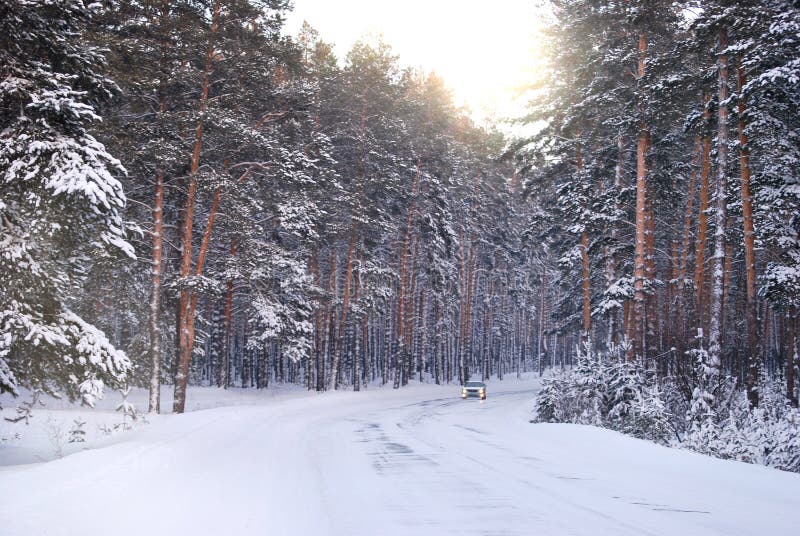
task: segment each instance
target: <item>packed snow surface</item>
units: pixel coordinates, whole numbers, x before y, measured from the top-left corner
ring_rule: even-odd
[[[10,446],[0,446],[0,530],[3,535],[214,535],[228,534],[329,535],[606,535],[796,535],[795,517],[800,501],[800,475],[669,449],[602,429],[577,425],[528,423],[537,385],[535,381],[488,381],[488,400],[461,400],[458,386],[415,385],[396,391],[387,389],[319,394],[288,390],[263,396],[222,393],[212,389],[190,391],[188,408],[209,407],[216,391],[227,406],[157,417],[101,447],[83,450],[49,462],[7,466]]]

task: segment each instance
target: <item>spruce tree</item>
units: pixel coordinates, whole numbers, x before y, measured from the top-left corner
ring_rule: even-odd
[[[134,256],[133,248],[126,240],[123,216],[126,200],[118,175],[126,173],[119,161],[89,132],[98,121],[97,104],[115,91],[117,87],[103,75],[103,57],[99,49],[86,45],[82,34],[97,4],[87,6],[80,0],[29,2],[10,0],[0,3],[0,143],[0,217],[2,224],[0,255],[0,390],[16,393],[18,386],[62,393],[90,404],[102,395],[103,385],[120,386],[125,380],[131,365],[125,354],[114,348],[102,332],[74,312],[82,282],[95,261],[111,255]]]

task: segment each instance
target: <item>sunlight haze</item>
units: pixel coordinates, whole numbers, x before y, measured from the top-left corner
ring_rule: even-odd
[[[489,4],[472,0],[461,1],[409,0],[402,2],[392,2],[361,0],[294,0],[294,12],[288,15],[287,32],[296,35],[305,19],[318,31],[324,41],[334,44],[337,56],[342,59],[355,41],[366,35],[381,34],[399,57],[401,65],[421,68],[439,74],[452,89],[457,103],[468,106],[477,120],[498,119],[518,113],[522,106],[515,97],[519,88],[529,80],[536,51],[533,35],[542,20],[542,9],[532,0],[498,0]]]

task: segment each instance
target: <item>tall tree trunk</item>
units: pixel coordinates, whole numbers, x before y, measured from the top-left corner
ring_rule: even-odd
[[[152,274],[152,290],[150,308],[150,341],[149,352],[151,363],[151,377],[149,395],[149,413],[160,413],[161,338],[161,325],[159,320],[163,263],[163,222],[164,170],[160,167],[156,173],[156,187],[154,211]],[[166,113],[166,87],[169,76],[168,69],[168,54],[170,43],[169,33],[170,5],[170,0],[162,0],[160,19],[161,54],[160,59],[160,76],[158,93],[159,107],[159,117]]]
[[[351,234],[348,248],[348,252],[345,276],[343,283],[343,297],[342,308],[337,339],[337,347],[333,363],[332,373],[334,390],[338,389],[340,378],[340,372],[341,364],[344,358],[346,329],[350,300],[351,284],[353,272],[353,266],[356,238],[355,223],[351,229]]]
[[[382,386],[389,382],[390,367],[390,363],[393,354],[392,349],[392,336],[394,331],[392,323],[392,308],[390,303],[387,303],[387,309],[384,315],[384,352],[382,365]]]
[[[354,345],[352,356],[353,364],[353,391],[360,391],[360,376],[361,372],[360,361],[360,347],[359,334],[354,326],[354,331],[353,335]],[[356,278],[356,287],[354,299],[358,304],[361,294],[361,280],[360,275]],[[359,263],[361,260],[361,256],[359,253]],[[356,326],[358,325],[357,318],[356,320]]]
[[[633,360],[636,355],[643,357],[644,351],[644,313],[645,301],[644,282],[645,278],[646,244],[646,153],[648,138],[647,125],[642,121],[639,131],[637,149],[636,215],[635,255],[634,272],[634,339],[632,349],[628,356],[628,360]],[[643,78],[645,74],[647,43],[645,34],[641,33],[639,37],[639,46],[638,77]]]
[[[234,284],[233,280],[226,281],[226,289],[224,311],[224,342],[222,372],[220,379],[221,387],[227,389],[230,385],[230,372],[231,358],[232,336],[232,316],[233,304]],[[230,254],[232,258],[236,256],[237,248],[235,239],[231,239]]]
[[[711,139],[708,130],[710,128],[711,116],[709,107],[710,95],[706,94],[704,98],[704,121],[702,141],[700,185],[698,216],[698,226],[696,244],[695,266],[696,310],[697,320],[700,327],[707,328],[705,287],[706,276],[705,269],[705,255],[708,227],[708,212],[710,193],[710,175]]]
[[[323,334],[324,327],[323,318],[323,309],[324,305],[321,295],[317,301],[315,313],[315,334],[314,339],[313,362],[309,376],[313,376],[313,380],[309,380],[308,390],[314,389],[318,391],[322,390],[320,381],[321,371],[321,361]],[[319,250],[315,249],[310,258],[310,270],[314,277],[314,284],[318,289],[322,289],[321,273],[319,265]]]
[[[582,320],[583,338],[585,342],[591,339],[591,300],[590,277],[590,266],[588,250],[589,248],[589,242],[588,233],[584,230],[581,234],[581,248],[582,270]]]
[[[354,341],[354,345],[352,354],[353,366],[353,391],[360,391],[361,385],[361,366],[360,368],[361,339],[358,333],[354,333],[353,339]]]
[[[466,249],[466,240],[462,228],[460,243],[461,262],[460,277],[460,290],[459,319],[459,325],[455,342],[456,346],[455,350],[457,354],[458,364],[458,380],[462,386],[466,381],[463,374],[465,367],[465,356],[464,343],[465,337],[466,303],[468,286],[467,281],[468,265],[468,261]]]
[[[786,391],[788,400],[793,407],[798,407],[798,398],[795,389],[795,368],[798,363],[798,316],[796,306],[791,306],[788,317],[789,323],[789,334],[788,338],[789,348],[786,357],[785,378],[786,376]]]
[[[427,351],[428,345],[428,328],[427,324],[428,310],[428,289],[423,287],[420,293],[420,321],[418,350],[419,358],[419,381],[423,382],[423,372],[427,369],[428,361],[428,355]]]
[[[412,355],[414,351],[413,343],[415,339],[415,308],[414,304],[417,286],[417,275],[416,264],[418,255],[419,243],[415,235],[412,234],[413,252],[411,256],[411,261],[410,266],[407,270],[409,281],[407,292],[407,303],[405,309],[407,318],[406,323],[405,334],[406,338],[405,342],[406,354],[405,363],[406,367],[403,376],[403,385],[406,385],[411,376]],[[412,360],[416,366],[418,356],[414,355]]]
[[[466,305],[466,312],[464,326],[464,343],[463,345],[465,354],[463,364],[463,374],[464,382],[469,381],[470,377],[470,366],[472,359],[472,309],[474,296],[475,276],[475,272],[477,260],[475,239],[474,236],[470,238],[470,248],[468,268]]]
[[[203,115],[207,107],[214,57],[214,43],[218,31],[221,0],[216,0],[214,4],[203,78],[199,103],[200,119],[196,127],[188,180],[188,188],[184,216],[184,224],[182,242],[181,277],[185,278],[190,275],[193,255],[192,236],[194,217],[194,209],[197,186],[196,176],[199,168],[204,129],[204,120]],[[173,408],[174,413],[184,413],[186,392],[194,337],[194,324],[193,311],[190,310],[191,298],[189,290],[182,290],[180,296],[180,315],[179,354],[175,385]]]
[[[655,222],[654,211],[649,197],[646,201],[646,217],[645,221],[646,227],[645,252],[645,280],[649,282],[656,278],[655,257]],[[656,305],[657,294],[654,288],[645,298],[645,332],[643,336],[643,344],[644,350],[643,357],[653,353],[647,351],[658,349],[656,342],[650,340],[651,336],[655,341],[655,336],[658,332],[656,327],[658,322],[658,308]],[[650,141],[648,136],[648,146],[647,153],[650,149]]]
[[[362,318],[362,347],[364,363],[364,367],[362,376],[365,389],[367,387],[370,380],[370,375],[373,370],[370,361],[370,355],[373,346],[370,342],[369,333],[369,314],[365,313]]]
[[[584,341],[590,340],[591,320],[591,301],[590,278],[590,268],[588,251],[589,247],[588,233],[584,226],[581,236],[582,281],[583,332],[582,337]],[[583,171],[583,161],[580,142],[578,142],[576,154],[578,174]]]
[[[758,386],[760,364],[757,338],[758,328],[757,324],[756,303],[755,241],[755,236],[753,218],[752,197],[750,187],[750,172],[748,140],[745,131],[746,102],[743,93],[746,77],[742,60],[740,55],[737,69],[738,107],[739,156],[741,173],[741,188],[745,258],[746,286],[746,315],[748,327],[747,382],[748,398],[752,406],[757,406],[759,401]]]
[[[631,346],[626,359],[630,359],[630,352],[633,348],[633,342],[635,338],[634,313],[634,304],[633,300],[627,300],[623,305],[623,332],[626,340],[630,342]]]
[[[409,257],[411,253],[412,229],[415,216],[415,204],[419,186],[421,171],[420,163],[418,159],[407,216],[406,225],[400,259],[398,303],[398,313],[396,321],[398,334],[397,341],[397,367],[395,374],[394,389],[400,388],[402,376],[406,368],[408,348],[406,348],[406,323],[408,264]]]
[[[688,191],[688,198],[683,225],[683,232],[677,276],[676,317],[675,321],[678,326],[675,341],[677,343],[679,355],[683,355],[685,347],[685,340],[687,335],[686,324],[686,313],[684,309],[684,295],[688,261],[688,255],[691,231],[691,226],[697,178],[697,169],[701,144],[701,140],[699,136],[695,139],[695,147]]]
[[[621,190],[624,172],[624,167],[625,149],[623,136],[619,133],[617,141],[618,156],[615,168],[614,188],[616,202],[615,203],[616,209],[619,210],[619,193]],[[620,338],[618,335],[618,311],[614,309],[609,312],[608,324],[607,345],[609,348],[613,344],[618,344]],[[615,283],[617,278],[617,270],[615,254],[614,252],[607,253],[607,282],[609,287]],[[611,232],[611,239],[612,247],[617,247],[618,233],[617,225],[612,225]]]
[[[772,312],[768,303],[765,302],[763,307],[762,338],[762,350],[763,354],[762,358],[766,363],[769,358],[769,355],[771,347],[770,336]]]
[[[543,373],[544,365],[544,356],[543,354],[546,350],[547,311],[546,308],[547,284],[547,272],[545,266],[542,269],[539,316],[539,334],[537,346],[537,352],[538,370],[540,377]]]
[[[676,346],[676,325],[678,321],[679,314],[676,309],[677,303],[677,283],[679,270],[680,256],[680,245],[679,236],[676,232],[672,237],[670,248],[670,271],[669,282],[666,286],[665,291],[665,305],[666,311],[664,315],[665,321],[662,327],[664,340],[668,341],[671,348]]]
[[[156,176],[156,193],[154,211],[153,249],[152,270],[152,292],[150,304],[150,338],[149,353],[152,367],[151,372],[148,412],[153,413],[160,413],[160,382],[161,344],[160,311],[161,287],[162,266],[163,224],[164,173],[159,169]]]
[[[322,366],[322,375],[321,382],[324,390],[330,388],[331,384],[331,377],[329,369],[330,356],[335,352],[335,348],[331,350],[332,341],[336,342],[334,338],[335,324],[335,296],[338,294],[337,285],[338,256],[335,248],[331,248],[331,255],[328,282],[328,306],[324,321],[323,361]]]
[[[716,199],[715,216],[714,271],[712,275],[712,302],[709,335],[709,361],[708,365],[712,372],[720,367],[721,346],[722,336],[721,327],[723,306],[725,247],[725,240],[727,216],[727,181],[728,133],[728,59],[726,53],[728,45],[727,27],[722,26],[718,32],[718,99],[719,103],[718,118],[717,146],[718,161],[717,178],[715,192]]]
[[[483,342],[481,355],[482,359],[482,380],[487,380],[490,376],[490,366],[489,368],[490,354],[491,334],[490,323],[491,319],[490,314],[490,304],[492,299],[493,289],[493,282],[489,281],[487,290],[486,291],[486,296],[483,301],[483,329],[482,333],[483,337]]]
[[[730,295],[732,276],[733,245],[730,241],[726,241],[725,248],[725,260],[723,270],[723,291],[722,310],[720,327],[722,335],[726,333],[728,322],[728,315],[730,299]],[[728,221],[726,224],[726,229],[732,227],[732,222]]]
[[[440,321],[441,323],[440,312],[440,305],[438,295],[434,294],[433,300],[434,314],[434,341],[433,348],[434,354],[433,358],[434,376],[435,385],[441,385],[441,379],[443,359],[443,352],[441,340]]]
[[[221,191],[218,187],[215,193],[208,219],[199,250],[194,275],[198,276],[202,275],[207,255],[212,231],[220,201]],[[195,312],[199,296],[197,292],[193,290],[189,292],[189,304],[183,319],[184,324],[183,331],[186,335],[186,339],[189,355],[190,357],[192,352],[195,338]]]

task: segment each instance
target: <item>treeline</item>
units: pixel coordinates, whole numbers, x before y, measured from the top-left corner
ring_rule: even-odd
[[[159,384],[175,385],[175,411],[183,411],[187,384],[265,388],[273,381],[300,383],[311,389],[359,389],[373,380],[399,387],[416,379],[445,382],[572,364],[579,346],[584,355],[620,356],[676,386],[683,400],[723,400],[721,385],[746,385],[751,405],[759,402],[767,373],[780,381],[784,398],[796,404],[797,305],[800,298],[799,5],[791,1],[703,2],[554,0],[543,39],[549,55],[525,122],[539,133],[509,146],[501,135],[475,126],[436,76],[402,68],[386,43],[360,41],[341,60],[310,26],[292,39],[283,30],[286,0],[154,0],[88,5],[79,0],[42,1],[0,0],[0,223],[0,390],[16,392],[19,386],[93,400],[105,385],[151,386],[150,410],[159,411]]]
[[[542,327],[536,320],[532,287],[540,272],[524,244],[520,180],[508,161],[502,162],[503,136],[475,127],[464,111],[455,107],[442,79],[400,67],[389,46],[379,40],[358,42],[341,61],[308,25],[295,40],[282,34],[286,0],[139,1],[92,7],[91,17],[81,1],[65,1],[38,5],[9,1],[2,4],[19,15],[17,26],[80,15],[62,27],[62,39],[93,59],[91,77],[108,76],[106,94],[72,94],[103,119],[91,122],[92,132],[118,162],[115,175],[128,199],[121,215],[138,259],[110,255],[70,255],[66,241],[42,240],[52,253],[72,259],[79,273],[54,302],[101,329],[130,360],[125,379],[96,371],[69,375],[58,369],[43,375],[23,366],[24,359],[59,362],[57,352],[25,345],[25,333],[15,332],[6,358],[20,386],[77,392],[86,378],[151,387],[150,411],[159,411],[159,384],[175,383],[174,411],[183,412],[187,384],[265,388],[273,381],[303,384],[310,389],[356,389],[373,380],[399,387],[413,380],[460,382],[472,375],[506,374],[531,367]],[[42,197],[64,195],[49,189],[43,177]]]
[[[624,356],[678,385],[685,400],[704,400],[717,409],[729,380],[745,388],[751,405],[758,405],[765,374],[780,379],[786,398],[797,406],[797,307],[800,300],[800,51],[800,4],[786,0],[631,1],[553,0],[550,24],[543,37],[549,45],[548,65],[525,121],[539,132],[516,143],[516,156],[527,177],[526,192],[540,211],[541,226],[531,228],[550,253],[543,277],[552,271],[561,293],[553,303],[553,330],[581,334],[590,351]]]

